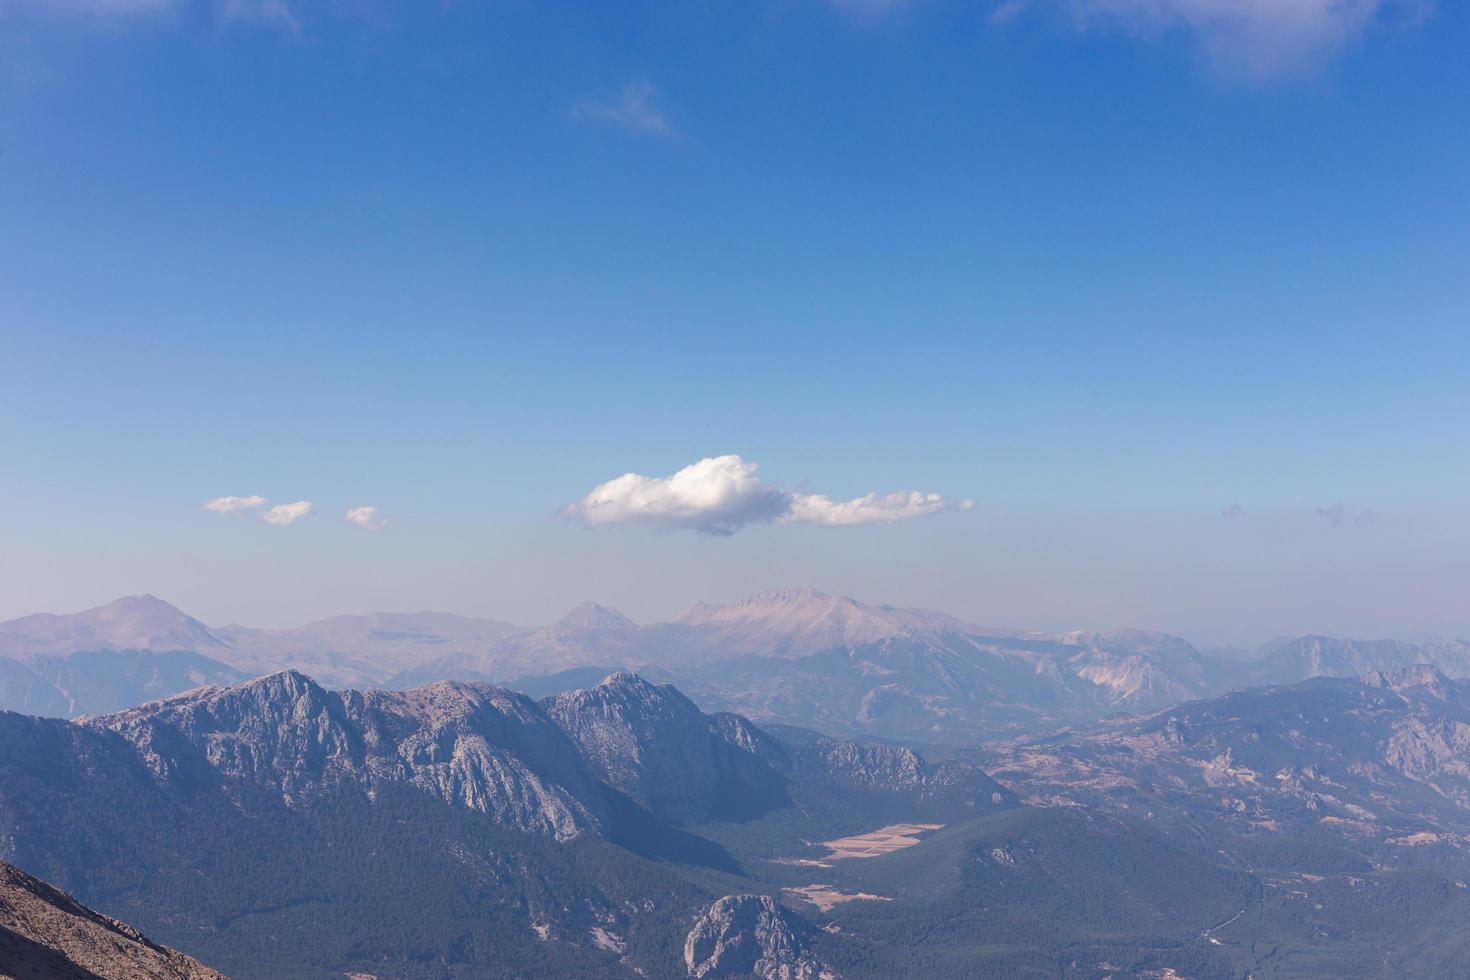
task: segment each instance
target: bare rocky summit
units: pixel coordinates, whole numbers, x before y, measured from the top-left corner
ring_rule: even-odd
[[[756,977],[765,980],[816,980],[837,976],[811,953],[806,941],[814,929],[809,923],[767,895],[746,894],[721,897],[698,919],[686,938],[684,958],[689,977],[699,978]]]
[[[633,673],[616,673],[594,688],[568,692],[545,701],[549,715],[573,740],[600,780],[666,818],[682,823],[717,817],[745,816],[786,801],[781,771],[788,758],[783,746],[741,717],[725,714],[707,715],[673,686],[652,684]]]
[[[224,976],[175,950],[154,943],[125,924],[83,906],[68,895],[13,866],[0,861],[0,980],[213,980],[225,980]]]

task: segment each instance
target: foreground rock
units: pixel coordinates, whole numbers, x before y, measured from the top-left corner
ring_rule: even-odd
[[[151,980],[225,980],[223,975],[172,949],[152,943],[131,927],[79,904],[68,895],[6,863],[0,862],[0,978],[19,980]]]
[[[805,943],[812,929],[805,921],[768,896],[760,895],[725,896],[714,903],[697,921],[685,941],[685,963],[690,977],[702,978],[754,976],[766,980],[814,980],[837,976],[811,954]]]

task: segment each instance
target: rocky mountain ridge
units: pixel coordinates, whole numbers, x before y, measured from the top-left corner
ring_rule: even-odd
[[[955,763],[931,769],[912,749],[842,742],[811,734],[794,747],[734,714],[707,715],[672,686],[651,684],[633,673],[612,674],[595,687],[541,700],[483,683],[444,681],[409,691],[329,691],[299,672],[286,671],[233,686],[201,688],[110,715],[80,718],[77,727],[96,736],[118,736],[155,781],[166,784],[215,787],[241,802],[263,790],[290,806],[307,797],[347,789],[370,796],[393,784],[411,787],[444,803],[485,814],[502,827],[564,840],[615,833],[607,789],[676,826],[716,819],[745,819],[790,803],[786,788],[797,778],[924,798],[965,797],[983,808],[997,804],[1005,794],[979,770]]]

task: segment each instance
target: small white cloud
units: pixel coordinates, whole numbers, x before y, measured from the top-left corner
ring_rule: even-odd
[[[267,524],[278,526],[289,526],[312,513],[314,509],[313,503],[309,501],[300,501],[292,503],[277,505],[272,507],[261,515],[261,521]]]
[[[213,498],[205,502],[202,509],[224,515],[236,514],[245,512],[259,508],[268,502],[266,498],[256,495],[242,497],[238,496],[224,496]]]
[[[572,106],[571,115],[574,120],[596,122],[652,135],[674,136],[674,130],[659,107],[657,89],[651,82],[644,80],[624,84],[612,95],[581,100]]]
[[[954,509],[973,510],[973,501],[951,502],[937,494],[916,492],[872,493],[847,501],[834,501],[824,495],[796,493],[762,481],[757,475],[758,465],[735,454],[703,459],[665,478],[629,473],[598,486],[579,501],[564,508],[563,514],[590,526],[633,522],[663,529],[690,529],[707,534],[730,535],[751,523],[805,523],[840,526],[890,522]]]
[[[1278,76],[1318,62],[1361,38],[1369,29],[1393,18],[1414,24],[1426,18],[1432,9],[1432,0],[1064,0],[1083,29],[1114,24],[1148,39],[1177,30],[1189,33],[1217,68],[1258,78]]]
[[[937,513],[955,506],[938,494],[913,491],[880,495],[875,492],[844,502],[835,502],[824,495],[792,494],[790,500],[790,511],[780,519],[786,522],[800,522],[836,526],[882,523]],[[973,501],[962,501],[957,507],[968,510],[973,508]]]
[[[346,513],[344,520],[350,525],[367,530],[380,530],[388,524],[387,520],[381,516],[377,508],[373,506],[360,506],[349,509]]]

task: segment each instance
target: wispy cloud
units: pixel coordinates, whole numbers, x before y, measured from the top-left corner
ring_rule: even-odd
[[[1019,18],[1030,7],[1030,0],[1001,0],[1003,1],[993,8],[988,19],[994,24],[1004,24]]]
[[[0,0],[0,18],[12,13],[33,17],[99,21],[151,16],[180,14],[192,7],[199,6],[210,12],[218,23],[227,26],[239,25],[277,31],[295,37],[301,34],[301,22],[290,0]]]
[[[703,459],[665,478],[629,473],[598,486],[580,500],[564,508],[563,514],[591,526],[624,523],[641,524],[663,529],[689,529],[713,535],[729,535],[752,523],[807,523],[836,526],[891,522],[952,509],[972,510],[973,501],[951,501],[937,494],[905,491],[883,495],[872,493],[847,501],[834,501],[824,495],[798,493],[763,481],[757,475],[758,465],[734,454]]]
[[[299,501],[294,503],[275,505],[261,515],[261,521],[267,524],[278,526],[289,526],[312,513],[314,509],[313,503],[309,501]]]
[[[575,120],[609,125],[644,134],[664,136],[677,135],[659,105],[657,88],[646,79],[625,84],[609,95],[581,100],[574,104],[570,116]]]
[[[219,9],[220,20],[228,24],[239,24],[277,31],[298,38],[301,33],[301,23],[286,0],[224,0]]]
[[[0,16],[13,12],[25,14],[40,15],[104,18],[122,17],[163,13],[175,10],[183,6],[185,0],[10,0],[10,2],[0,2]]]
[[[346,523],[355,527],[367,530],[379,530],[387,526],[387,521],[374,506],[360,506],[349,509],[346,513],[344,519]]]
[[[223,496],[210,499],[203,504],[202,509],[224,515],[236,514],[250,511],[258,508],[268,503],[266,498],[256,495],[249,496]]]
[[[1191,36],[1208,59],[1219,70],[1260,79],[1275,77],[1317,64],[1361,38],[1371,28],[1389,21],[1418,24],[1432,12],[1432,0],[1061,0],[1081,28],[1118,27],[1150,40],[1179,30]],[[996,11],[1015,6],[1008,1]]]

